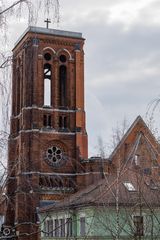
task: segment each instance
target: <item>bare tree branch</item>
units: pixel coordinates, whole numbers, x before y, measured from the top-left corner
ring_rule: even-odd
[[[21,3],[26,2],[26,3],[29,1],[25,0],[21,0],[14,2],[14,3],[2,11],[0,12],[0,16],[1,15],[7,12],[13,8]]]

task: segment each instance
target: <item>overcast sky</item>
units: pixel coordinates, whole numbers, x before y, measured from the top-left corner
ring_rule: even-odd
[[[138,115],[145,117],[147,106],[151,101],[160,95],[160,0],[82,0],[78,1],[74,0],[60,0],[60,21],[58,28],[61,29],[82,32],[83,36],[86,40],[85,45],[85,81],[87,125],[87,129],[89,137],[89,154],[92,155],[96,154],[97,137],[101,136],[104,140],[107,144],[111,138],[112,128],[116,127],[117,123],[121,123],[125,117],[128,121],[130,125]],[[12,42],[26,29],[26,21],[16,23],[16,30],[14,20],[11,24],[10,34]],[[36,26],[45,26],[41,19]],[[57,25],[50,25],[52,27],[57,29]]]

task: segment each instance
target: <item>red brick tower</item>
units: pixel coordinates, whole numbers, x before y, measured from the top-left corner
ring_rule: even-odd
[[[12,107],[11,126],[8,150],[8,166],[9,178],[7,188],[7,194],[9,199],[6,217],[6,225],[10,226],[16,230],[17,239],[37,239],[37,217],[36,210],[39,206],[62,199],[64,195],[73,193],[77,189],[76,178],[77,169],[79,169],[80,159],[87,159],[88,155],[87,136],[85,125],[84,96],[84,55],[83,48],[84,40],[81,33],[71,32],[33,27],[29,27],[16,44],[13,50],[13,76],[12,99]]]

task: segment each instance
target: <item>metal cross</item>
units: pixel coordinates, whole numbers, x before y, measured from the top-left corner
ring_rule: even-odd
[[[50,22],[51,24],[51,20],[47,18],[44,22],[46,22],[46,27],[48,30],[49,24]]]

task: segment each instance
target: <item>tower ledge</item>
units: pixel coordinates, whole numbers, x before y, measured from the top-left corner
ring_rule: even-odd
[[[82,36],[82,33],[78,32],[67,31],[63,30],[52,29],[42,28],[44,27],[39,27],[29,26],[20,37],[17,41],[16,40],[15,46],[21,41],[28,32],[49,35],[60,36],[65,37],[76,38],[80,38],[81,40]]]

